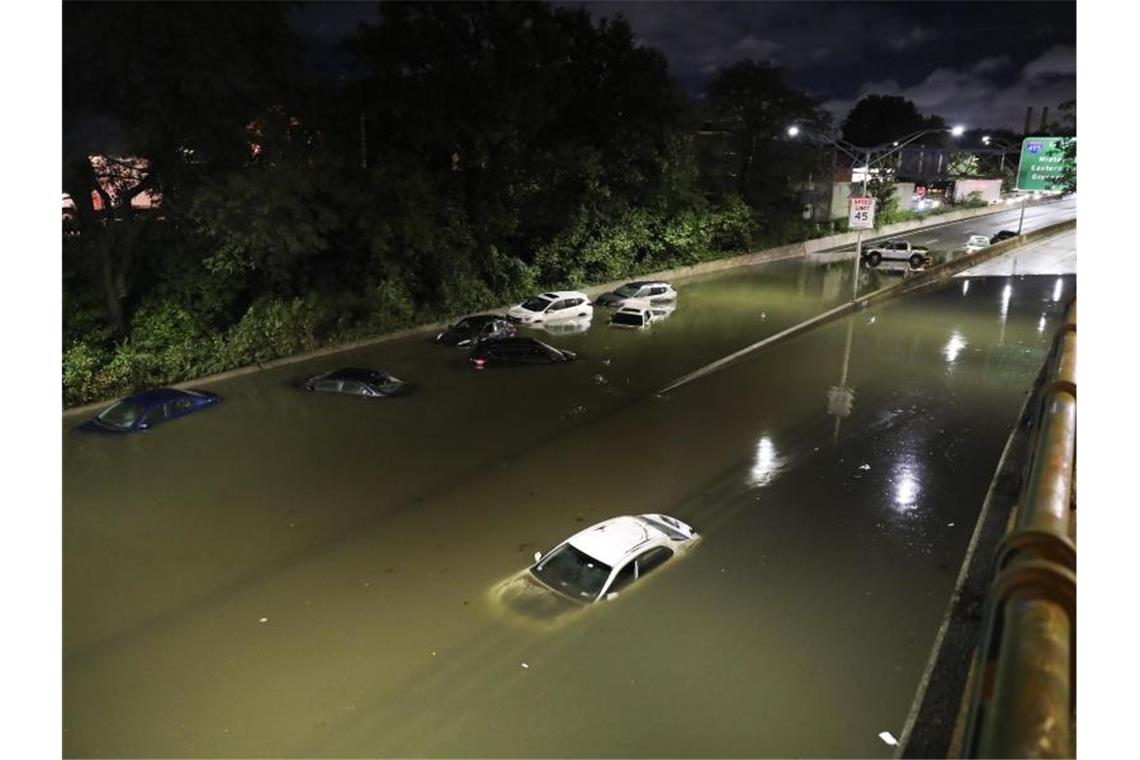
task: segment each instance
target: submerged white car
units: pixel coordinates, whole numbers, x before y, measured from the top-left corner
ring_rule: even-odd
[[[592,317],[593,307],[585,293],[577,291],[553,291],[534,296],[523,303],[510,308],[506,315],[509,320],[526,325],[566,319],[578,319]]]
[[[649,326],[656,318],[648,302],[640,301],[629,301],[610,316],[609,324],[614,327],[631,328],[637,329]]]
[[[599,523],[572,536],[546,554],[536,553],[535,562],[529,569],[530,575],[548,589],[578,603],[591,603],[604,599],[612,599],[631,584],[675,556],[682,554],[701,538],[691,526],[675,518],[661,514],[644,514],[636,516],[621,516]]]
[[[968,253],[972,253],[983,249],[991,245],[990,239],[984,235],[971,235],[965,245],[965,251]]]
[[[671,559],[688,551],[701,538],[691,526],[673,517],[661,514],[645,514],[636,516],[620,516],[597,524],[574,535],[544,555],[536,551],[534,565],[506,579],[491,589],[491,598],[515,619],[543,627],[559,625],[603,599],[613,599],[632,584]]]
[[[616,307],[631,305],[629,301],[648,301],[654,304],[671,302],[677,300],[678,294],[668,282],[660,281],[633,281],[623,285],[613,292],[604,294],[597,298],[596,302],[599,306]]]

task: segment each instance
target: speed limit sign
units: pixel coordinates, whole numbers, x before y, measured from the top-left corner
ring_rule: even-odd
[[[848,230],[873,229],[875,213],[875,199],[870,197],[857,197],[849,199],[849,211]]]

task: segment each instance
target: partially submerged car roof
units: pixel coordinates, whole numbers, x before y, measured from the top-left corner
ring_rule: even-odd
[[[626,515],[610,519],[591,527],[572,536],[567,542],[583,552],[613,567],[636,548],[657,538],[667,536],[664,532],[638,518]]]

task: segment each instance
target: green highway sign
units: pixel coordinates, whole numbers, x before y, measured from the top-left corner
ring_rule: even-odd
[[[1018,191],[1061,191],[1061,174],[1067,166],[1063,153],[1063,141],[1068,138],[1056,137],[1028,137],[1023,140],[1016,186]]]

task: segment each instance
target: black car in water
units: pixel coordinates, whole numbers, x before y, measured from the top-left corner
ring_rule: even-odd
[[[484,340],[514,336],[517,331],[515,325],[502,316],[485,314],[466,317],[437,335],[436,342],[444,345],[455,346],[466,346]]]
[[[341,368],[312,377],[302,383],[302,388],[309,391],[337,393],[366,398],[383,398],[409,394],[413,389],[413,385],[378,370],[359,368]]]
[[[480,342],[469,354],[469,360],[478,370],[490,365],[505,364],[552,364],[568,362],[578,358],[576,353],[555,348],[536,339],[524,337],[511,337],[496,340]]]
[[[990,241],[991,245],[1019,236],[1017,232],[1010,230],[1001,230],[990,237]]]

